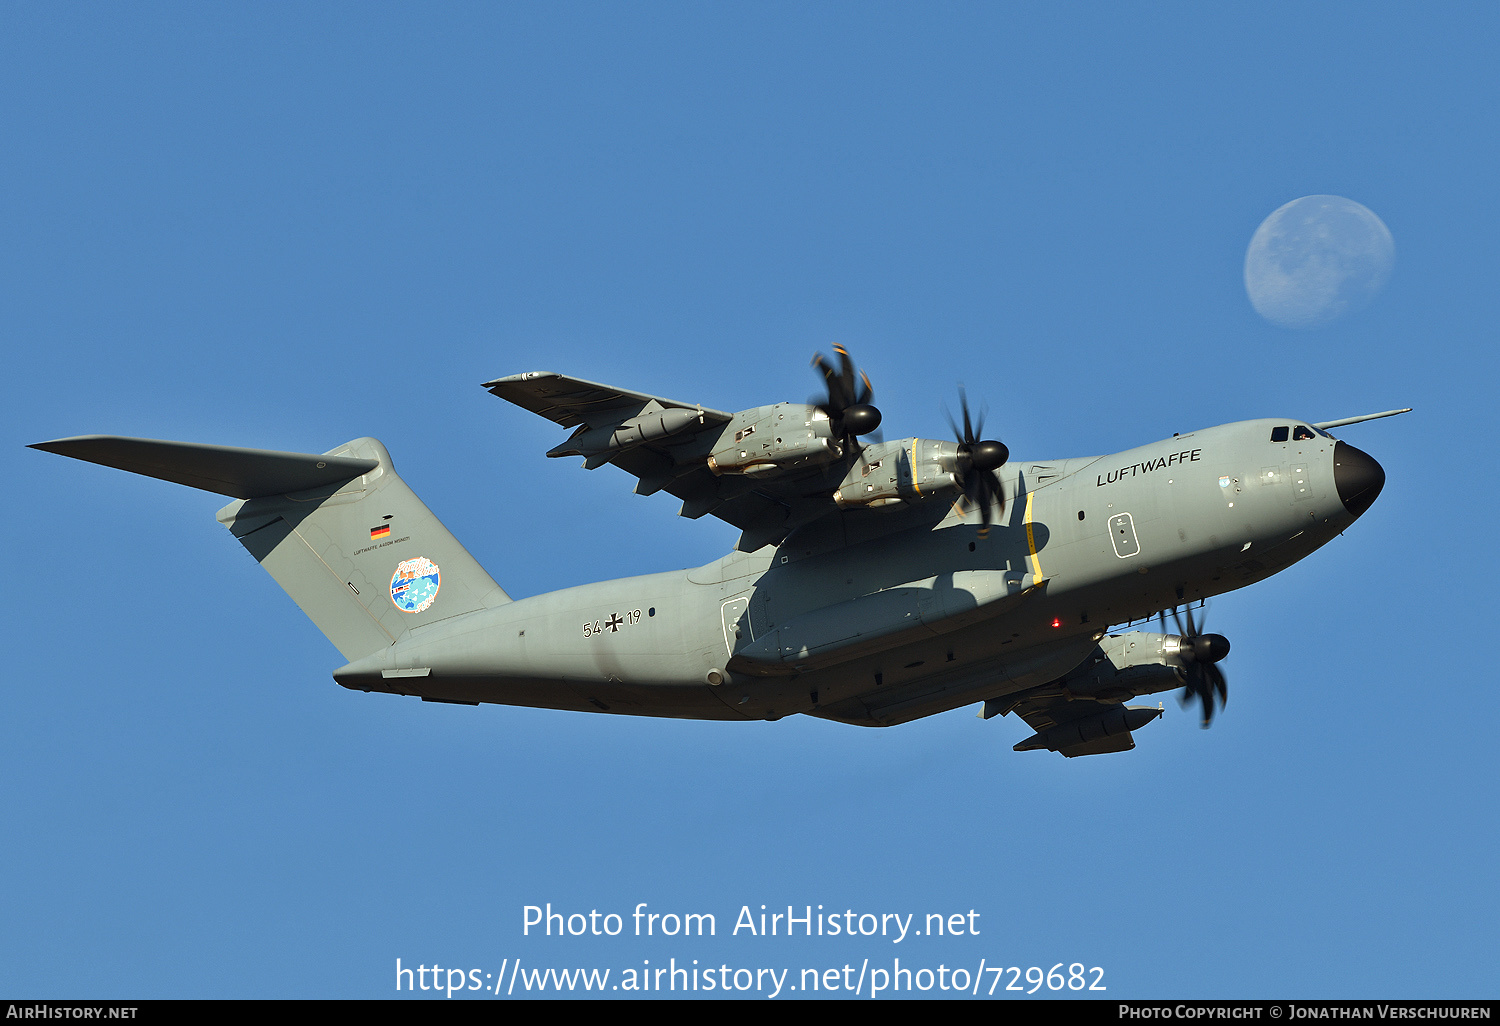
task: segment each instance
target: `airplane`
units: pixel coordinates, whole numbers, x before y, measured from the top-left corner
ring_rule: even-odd
[[[380,441],[361,437],[319,455],[98,435],[36,443],[34,448],[231,496],[216,517],[295,601],[347,660],[332,676],[346,688],[466,705],[489,703],[577,711],[715,720],[774,720],[797,713],[863,726],[889,726],[977,703],[984,719],[1015,713],[1033,732],[1013,747],[1074,757],[1132,750],[1135,731],[1162,715],[1162,707],[1125,704],[1136,697],[1177,690],[1200,704],[1205,728],[1227,700],[1226,637],[1205,632],[1191,605],[1270,577],[1342,533],[1373,504],[1386,482],[1380,463],[1328,430],[1406,412],[1397,410],[1317,423],[1277,416],[1206,428],[1105,456],[1014,461],[1004,443],[986,438],[962,391],[953,440],[882,439],[870,381],[838,346],[835,359],[814,358],[826,394],[732,413],[548,372],[523,373],[483,383],[492,394],[572,431],[548,456],[581,458],[589,470],[612,463],[638,479],[637,494],[665,491],[682,499],[682,517],[715,516],[742,531],[734,551],[706,566],[600,582],[513,601],[402,481]],[[1154,618],[1161,630],[1114,630]]]

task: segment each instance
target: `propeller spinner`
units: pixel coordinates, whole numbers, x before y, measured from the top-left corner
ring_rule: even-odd
[[[987,537],[993,516],[992,507],[998,504],[1003,515],[1006,498],[1003,483],[997,472],[1009,459],[1009,449],[1000,441],[979,439],[983,429],[983,413],[975,424],[971,419],[965,390],[960,386],[959,391],[963,423],[962,431],[949,414],[948,420],[959,443],[957,471],[961,481],[965,499],[979,508],[982,522],[979,538]]]

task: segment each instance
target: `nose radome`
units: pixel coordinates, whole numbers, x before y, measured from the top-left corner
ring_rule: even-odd
[[[1385,472],[1378,462],[1366,453],[1340,440],[1334,448],[1335,467],[1334,473],[1337,492],[1345,508],[1355,517],[1362,515],[1373,503],[1380,493],[1385,482]]]

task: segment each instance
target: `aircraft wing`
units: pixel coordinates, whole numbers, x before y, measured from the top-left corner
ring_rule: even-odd
[[[574,431],[568,439],[548,452],[549,457],[583,456],[589,470],[610,462],[639,479],[635,493],[646,495],[663,490],[684,500],[679,514],[692,519],[710,514],[742,530],[738,547],[745,552],[782,539],[793,528],[835,508],[827,498],[805,499],[788,479],[758,481],[742,475],[715,475],[705,461],[735,415],[727,412],[549,372],[531,372],[487,381],[483,386],[493,394]]]
[[[1017,751],[1050,749],[1070,758],[1080,756],[1133,750],[1135,746],[1131,730],[1160,715],[1159,710],[1148,707],[1123,707],[1115,703],[1103,703],[1083,698],[1053,696],[1022,700],[1012,708],[1037,733],[1014,746]]]
[[[550,372],[531,372],[487,381],[482,386],[497,396],[569,428],[585,424],[596,428],[637,416],[648,408],[693,410],[702,413],[705,423],[723,424],[732,420],[732,414],[706,408],[700,404],[684,403]]]

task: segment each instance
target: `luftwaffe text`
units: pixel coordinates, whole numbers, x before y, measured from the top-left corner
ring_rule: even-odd
[[[1103,475],[1096,475],[1096,487],[1101,487],[1129,477],[1129,478],[1167,468],[1173,465],[1199,461],[1202,449],[1195,449],[1187,451],[1175,453],[1127,466]]]

